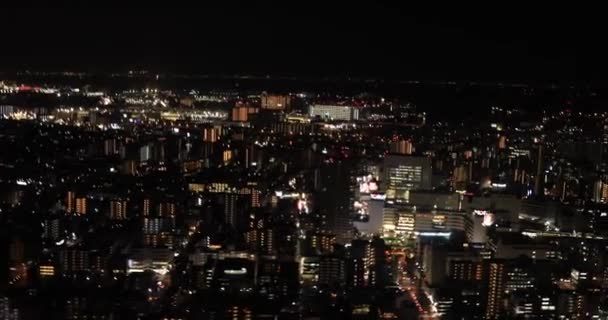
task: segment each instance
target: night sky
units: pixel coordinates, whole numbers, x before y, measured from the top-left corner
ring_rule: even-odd
[[[287,6],[257,5],[226,7],[150,8],[126,7],[83,7],[1,8],[0,68],[7,70],[25,69],[98,71],[142,68],[170,72],[197,73],[241,73],[326,76],[337,75],[408,79],[521,81],[532,80],[603,81],[608,69],[605,31],[608,27],[600,8],[536,7],[512,4],[508,7],[477,7],[472,5],[453,7],[417,8],[404,6],[343,4],[331,6],[302,2]]]

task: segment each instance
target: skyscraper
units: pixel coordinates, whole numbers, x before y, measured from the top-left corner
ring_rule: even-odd
[[[425,157],[397,155],[387,155],[384,161],[384,173],[387,186],[386,194],[388,199],[407,200],[409,190],[427,190],[431,189],[431,178],[432,174],[431,167],[431,162],[429,158]]]
[[[484,315],[484,319],[497,319],[500,317],[502,309],[502,298],[505,286],[505,264],[501,261],[495,260],[488,263],[486,282],[486,309]]]

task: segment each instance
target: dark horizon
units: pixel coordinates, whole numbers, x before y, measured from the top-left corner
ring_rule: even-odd
[[[259,74],[305,76],[344,76],[398,79],[495,81],[520,82],[531,81],[586,82],[603,83],[608,65],[603,58],[607,52],[599,40],[602,24],[595,14],[578,15],[576,10],[507,8],[482,14],[473,13],[474,7],[443,8],[430,15],[414,7],[373,5],[349,7],[278,6],[261,5],[235,8],[92,8],[4,8],[2,14],[4,50],[0,54],[0,70],[67,70],[101,72],[135,69],[149,69],[158,72],[196,74]]]

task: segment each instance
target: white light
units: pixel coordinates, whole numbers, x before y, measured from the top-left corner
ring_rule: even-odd
[[[230,269],[224,270],[224,273],[230,275],[242,275],[247,273],[247,269],[246,268],[242,268],[240,269],[236,269],[234,270]]]

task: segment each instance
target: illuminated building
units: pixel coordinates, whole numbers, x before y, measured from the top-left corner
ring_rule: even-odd
[[[8,298],[6,297],[0,297],[0,319],[9,320],[19,320],[20,318],[19,310],[17,308],[13,307]]]
[[[289,110],[291,105],[291,97],[288,95],[275,95],[264,93],[261,96],[261,105],[262,109],[273,110]]]
[[[449,237],[450,234],[456,232],[461,233],[469,239],[473,238],[473,221],[470,214],[464,211],[452,210],[437,208],[420,208],[415,206],[405,205],[393,205],[387,204],[384,209],[384,222],[383,227],[385,236],[391,236],[395,235],[406,236],[414,234],[421,234],[429,236],[438,236]]]
[[[544,174],[543,159],[543,146],[542,144],[538,144],[538,153],[536,163],[537,167],[534,186],[534,191],[535,195],[540,196],[544,196],[543,181]]]
[[[311,133],[315,132],[315,128],[312,124],[308,123],[299,123],[281,122],[279,123],[275,123],[271,125],[271,131],[274,132],[279,133],[285,136],[294,135],[307,135]]]
[[[456,190],[465,190],[467,186],[468,183],[470,182],[468,168],[467,166],[462,165],[454,168],[452,180],[452,187]]]
[[[397,208],[393,206],[385,206],[383,210],[383,214],[382,227],[384,236],[389,236],[395,233],[398,220],[399,216],[397,212]]]
[[[74,249],[64,248],[59,253],[59,265],[62,273],[79,272],[84,271],[88,271],[89,261],[89,256],[87,251],[82,249]]]
[[[307,233],[305,244],[306,242],[310,250],[313,252],[325,253],[333,251],[333,246],[335,242],[335,235],[318,232],[311,231]]]
[[[481,259],[464,259],[452,258],[448,257],[448,275],[450,279],[458,281],[471,282],[481,282],[483,279],[483,264]]]
[[[314,118],[318,116],[323,120],[332,120],[351,121],[359,119],[359,109],[355,107],[351,106],[324,105],[323,105],[311,105],[309,108],[309,116]]]
[[[145,216],[149,216],[150,214],[150,199],[145,199],[143,200],[142,211],[142,215]]]
[[[224,164],[229,164],[232,159],[232,154],[233,156],[232,150],[226,150],[223,152],[223,156],[222,159]]]
[[[167,248],[143,248],[139,249],[133,249],[128,257],[127,264],[127,274],[134,273],[140,273],[148,270],[163,275],[169,271],[169,266],[174,256],[173,252]]]
[[[117,154],[118,151],[116,139],[108,139],[104,141],[104,155],[107,156],[111,156]]]
[[[237,211],[236,209],[239,198],[238,194],[231,194],[227,193],[224,197],[224,222],[234,227],[238,226],[237,225]]]
[[[245,122],[249,121],[249,116],[250,114],[254,114],[258,112],[257,108],[256,108],[242,104],[237,104],[237,106],[233,107],[232,112],[232,121],[237,122]]]
[[[78,197],[80,198],[76,198],[75,204],[76,203],[75,209],[75,213],[78,215],[85,215],[87,212],[87,198],[85,197]]]
[[[175,217],[176,215],[176,207],[175,203],[169,202],[163,202],[165,203],[160,203],[158,206],[158,216],[161,217]]]
[[[501,318],[503,302],[502,303],[505,286],[505,266],[503,262],[495,260],[488,261],[487,274],[485,282],[486,286],[486,308],[484,314],[484,319],[496,319]]]
[[[427,190],[431,189],[431,176],[432,176],[430,159],[426,157],[421,157],[397,155],[386,155],[384,162],[384,172],[387,185],[387,189],[386,193],[387,199],[394,199],[399,201],[408,199],[410,190]]]
[[[224,319],[229,320],[251,320],[252,318],[252,314],[251,310],[247,307],[238,306],[234,305],[235,306],[231,306],[226,309],[226,315]]]
[[[386,262],[387,248],[385,245],[384,240],[376,237],[377,238],[372,239],[370,243],[367,247],[368,250],[366,260],[367,265],[366,268],[369,273],[368,280],[368,284],[371,286],[384,286],[387,282]]]
[[[594,183],[593,196],[593,201],[595,202],[599,202],[604,203],[608,202],[608,184],[601,180],[599,180]]]
[[[137,174],[137,169],[138,165],[137,161],[133,160],[125,160],[122,165],[122,174],[129,175],[133,176]]]
[[[125,220],[126,218],[127,206],[127,202],[124,200],[112,200],[110,203],[110,218],[114,220]]]
[[[148,144],[145,145],[140,148],[139,154],[140,153],[139,157],[139,161],[143,163],[145,163],[151,160],[152,158],[152,149],[150,145]]]
[[[222,131],[222,127],[220,126],[212,126],[214,127],[209,127],[203,128],[203,140],[204,142],[213,143],[217,142],[220,138]]]
[[[67,193],[65,202],[66,212],[69,213],[74,213],[75,211],[76,202],[75,197],[75,193],[71,191]]]
[[[322,255],[319,259],[319,272],[318,283],[326,285],[340,285],[344,284],[345,280],[345,270],[344,261],[338,257],[330,255]]]
[[[409,155],[411,155],[413,151],[413,146],[410,140],[395,140],[390,142],[390,152],[394,154]]]
[[[496,239],[489,242],[489,247],[495,254],[495,258],[500,259],[513,259],[524,256],[534,260],[542,260],[555,259],[559,257],[558,253],[555,249],[553,245],[548,242],[539,240],[535,241],[516,233],[508,233],[499,233]]]
[[[347,285],[351,288],[359,288],[367,286],[369,282],[369,267],[370,265],[368,261],[369,255],[369,250],[370,242],[366,240],[353,240],[347,254]]]
[[[54,240],[55,240],[59,239],[60,235],[60,227],[61,223],[60,219],[56,218],[52,218],[54,219],[48,219],[44,222],[43,231],[44,229],[43,238]]]
[[[39,276],[42,278],[53,277],[55,274],[55,269],[54,265],[50,264],[41,264],[39,267]]]
[[[498,149],[506,149],[506,136],[502,135],[501,135],[498,140]]]
[[[300,257],[300,279],[304,285],[313,285],[318,283],[319,279],[319,257],[315,256],[310,256],[306,257]]]

